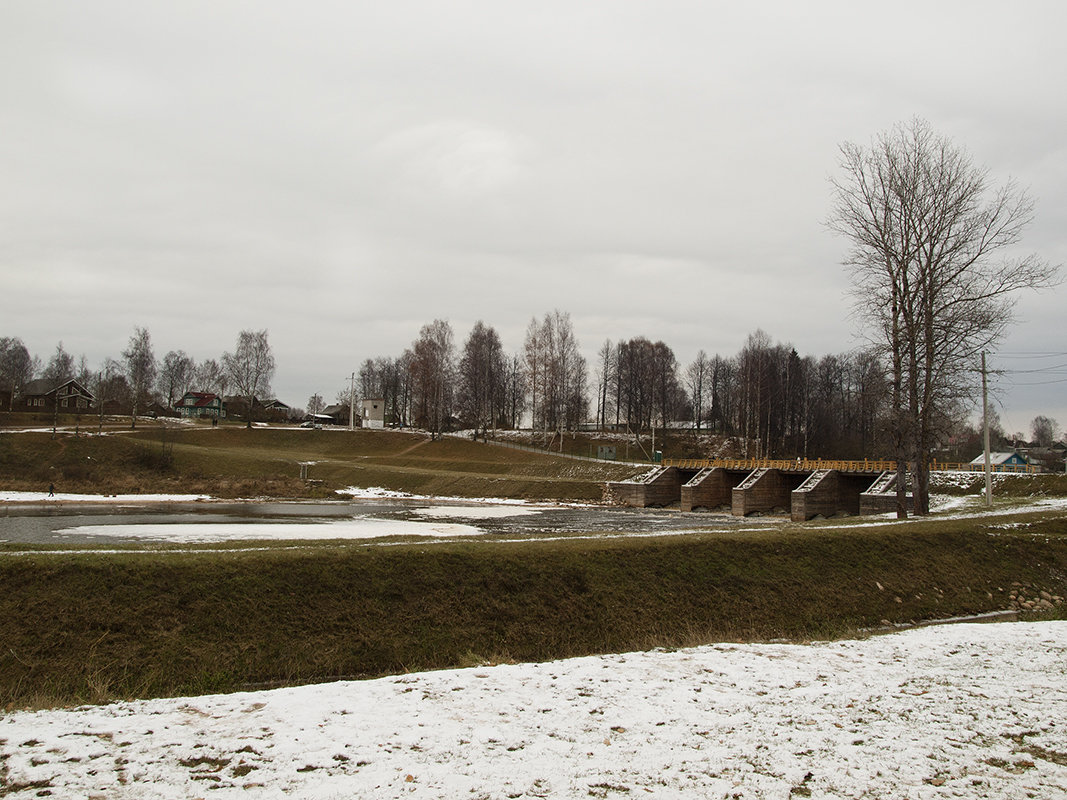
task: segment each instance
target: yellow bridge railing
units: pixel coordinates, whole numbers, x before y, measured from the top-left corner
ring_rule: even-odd
[[[834,470],[844,472],[878,473],[896,470],[896,461],[890,460],[767,459],[665,459],[661,464],[686,469],[700,469],[721,468],[733,470],[776,469],[784,471],[799,471]],[[959,462],[943,462],[933,461],[930,466],[931,471],[947,471],[984,472],[984,465]],[[1030,474],[1038,472],[1038,468],[1031,465],[992,465],[991,470],[1000,473],[1013,473]]]

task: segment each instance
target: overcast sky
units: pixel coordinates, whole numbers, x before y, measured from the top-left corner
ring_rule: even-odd
[[[233,348],[240,330],[267,328],[277,361],[275,394],[297,407],[316,391],[331,401],[366,357],[399,355],[435,317],[450,320],[460,346],[477,319],[498,329],[507,352],[519,351],[528,321],[555,309],[568,312],[590,362],[601,343],[642,336],[669,343],[684,367],[700,350],[732,356],[757,327],[806,356],[842,352],[860,344],[846,298],[845,243],[824,227],[841,142],[862,142],[917,114],[969,151],[998,183],[1014,177],[1036,200],[1037,217],[1023,244],[1054,264],[1067,263],[1067,61],[1062,54],[1067,8],[1063,2],[732,3],[541,0],[537,3],[463,2],[62,2],[7,0],[0,8],[0,335],[18,336],[46,362],[58,343],[93,366],[123,351],[136,325],[149,329],[157,357],[180,348],[199,361]],[[1019,323],[1001,348],[1005,354],[1067,353],[1063,308],[1067,287],[1019,298]],[[1031,417],[1042,412],[1067,425],[1067,383],[1016,385],[1064,378],[1063,371],[1005,378],[999,411],[1007,430],[1028,431]],[[998,358],[999,366],[1028,369],[1063,365],[1067,358]]]

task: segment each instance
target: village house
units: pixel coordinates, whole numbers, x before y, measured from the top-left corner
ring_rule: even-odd
[[[207,417],[218,419],[226,417],[226,406],[222,399],[214,393],[196,392],[186,392],[174,408],[181,417],[194,417],[198,418]]]
[[[292,407],[276,398],[262,404],[267,420],[281,422],[288,421],[292,414]]]
[[[1030,469],[1030,461],[1022,454],[1015,450],[1004,452],[990,452],[990,465],[1000,471],[1014,471],[1025,472]],[[979,470],[984,469],[985,459],[984,453],[970,462],[971,468]]]
[[[74,378],[55,386],[49,379],[36,379],[24,385],[12,404],[13,410],[36,411],[55,411],[75,413],[88,410],[93,403],[94,395]]]
[[[278,399],[264,400],[255,396],[252,399],[252,406],[251,413],[253,421],[280,422],[287,421],[292,411],[291,407]],[[249,399],[247,395],[233,395],[226,397],[223,401],[231,419],[238,419],[247,420],[249,416]]]
[[[315,415],[316,419],[328,417],[331,421],[331,424],[340,425],[348,425],[351,410],[349,404],[335,404],[325,407],[319,414]],[[359,425],[359,421],[357,417],[354,424]]]

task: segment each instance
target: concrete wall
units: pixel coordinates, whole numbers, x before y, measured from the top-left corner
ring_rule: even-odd
[[[831,469],[817,483],[794,490],[791,495],[791,520],[796,521],[804,521],[819,515],[829,517],[841,513],[856,515],[861,511],[861,494],[870,482],[869,477],[844,474]]]
[[[609,493],[613,501],[618,504],[635,507],[667,506],[678,502],[681,494],[682,474],[676,467],[665,467],[650,480],[614,482],[609,484]]]
[[[782,473],[776,469],[765,469],[758,475],[754,474],[732,489],[732,515],[737,516],[746,516],[752,513],[768,511],[781,507],[789,507],[790,501],[789,492],[782,480]]]
[[[837,513],[840,476],[837,471],[829,471],[812,485],[805,485],[791,493],[791,521],[805,521],[819,515],[829,517]]]
[[[775,469],[768,469],[761,471],[757,470],[732,490],[732,515],[737,516],[746,516],[753,513],[772,511],[776,509],[790,509],[792,500],[791,495],[792,491],[800,486],[808,476],[804,473],[786,472]]]
[[[731,472],[721,468],[714,468],[708,472],[698,474],[692,481],[681,486],[680,506],[682,511],[691,511],[697,507],[714,508],[732,504],[732,490],[745,476],[745,472]]]
[[[693,470],[664,467],[635,480],[609,483],[606,487],[605,499],[616,504],[640,508],[672,506],[677,503],[683,512],[698,508],[717,508],[729,504],[733,516],[744,516],[754,513],[788,509],[793,521],[803,521],[819,515],[828,517],[840,514],[875,514],[895,511],[895,494],[870,493],[871,475],[856,473],[843,473],[832,470],[820,477],[815,477],[812,485],[800,488],[813,473],[763,469],[748,473],[718,468],[694,475]]]
[[[888,493],[864,493],[860,499],[860,514],[867,515],[890,513],[895,513],[897,509],[895,491]],[[913,496],[908,494],[905,501],[909,510],[912,508]]]

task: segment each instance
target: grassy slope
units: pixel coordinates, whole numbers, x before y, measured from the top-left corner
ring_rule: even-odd
[[[455,542],[382,548],[348,544],[288,549],[156,553],[32,554],[0,559],[0,706],[94,702],[123,697],[186,694],[473,664],[485,660],[543,660],[586,654],[741,639],[830,637],[868,626],[1006,609],[1013,582],[1067,596],[1067,520],[1054,514],[1034,517],[1026,528],[1001,529],[974,519],[864,528],[793,526],[757,533],[711,534],[665,539],[594,539],[516,544]]]
[[[42,491],[52,482],[61,491],[99,493],[159,492],[194,492],[226,497],[270,495],[282,497],[329,496],[333,490],[353,486],[379,486],[425,494],[596,500],[601,499],[604,481],[632,474],[635,470],[606,463],[586,463],[452,439],[433,441],[419,434],[367,431],[333,431],[192,427],[164,428],[156,423],[142,423],[137,431],[100,437],[62,435],[54,439],[47,433],[0,434],[0,489]],[[312,485],[299,480],[300,462],[313,462],[309,472]]]

